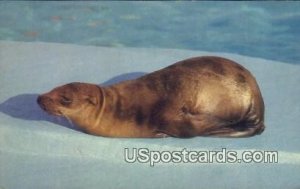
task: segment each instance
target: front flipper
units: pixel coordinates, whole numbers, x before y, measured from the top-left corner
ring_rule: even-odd
[[[167,134],[162,132],[158,132],[155,134],[155,138],[166,138],[171,136]]]

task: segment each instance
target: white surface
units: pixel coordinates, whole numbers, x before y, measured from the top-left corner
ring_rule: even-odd
[[[300,187],[300,128],[299,124],[300,120],[300,66],[230,54],[181,50],[163,49],[109,48],[69,45],[65,44],[9,42],[1,41],[0,46],[0,92],[0,188],[11,189],[20,188],[24,189],[35,188],[145,188],[295,188]],[[262,135],[249,138],[237,139],[211,138],[198,137],[190,139],[178,139],[174,138],[160,139],[117,139],[92,136],[73,129],[64,119],[57,119],[42,112],[35,102],[37,94],[45,92],[58,85],[70,82],[77,81],[96,83],[111,83],[123,79],[135,77],[143,72],[151,72],[185,58],[202,55],[216,55],[226,57],[238,62],[243,65],[255,75],[261,89],[265,101],[266,111],[266,130]],[[275,164],[175,164],[159,164],[152,168],[147,164],[134,163],[130,165],[124,161],[124,151],[125,147],[130,148],[138,147],[161,151],[166,150],[173,151],[185,148],[189,150],[220,150],[224,148],[241,151],[249,149],[266,150],[279,150],[279,163]]]

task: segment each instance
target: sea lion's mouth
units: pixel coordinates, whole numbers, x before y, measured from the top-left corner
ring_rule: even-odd
[[[58,116],[64,116],[64,115],[60,110],[52,109],[49,108],[45,106],[44,106],[42,107],[41,107],[44,111],[51,115]]]
[[[64,116],[61,111],[58,110],[49,112],[47,113],[57,116]]]

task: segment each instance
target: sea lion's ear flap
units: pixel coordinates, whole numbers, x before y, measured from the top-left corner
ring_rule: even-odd
[[[89,103],[93,105],[97,105],[97,98],[94,96],[90,95],[86,97],[86,99]]]
[[[92,86],[85,92],[86,96],[85,98],[90,104],[95,105],[93,106],[100,105],[102,103],[103,103],[104,94],[101,88],[102,87],[99,87],[95,85]]]

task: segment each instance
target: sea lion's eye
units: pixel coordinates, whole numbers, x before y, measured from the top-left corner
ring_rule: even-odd
[[[68,105],[72,103],[72,100],[69,98],[65,96],[62,96],[60,100],[60,103],[63,105]]]

